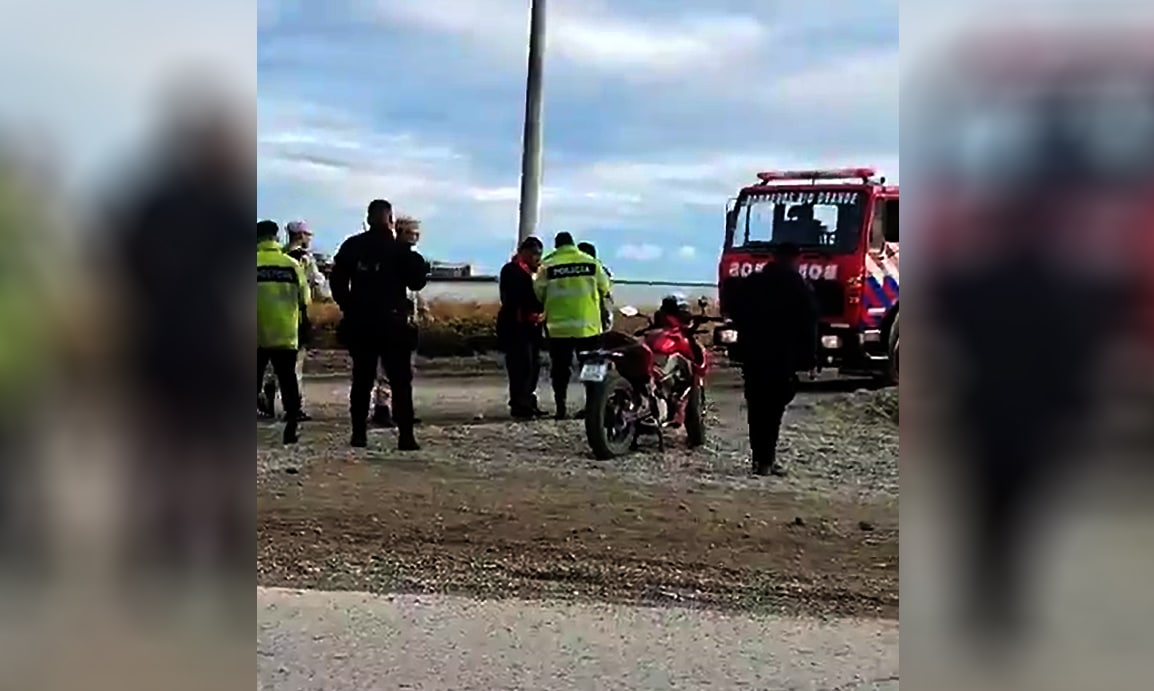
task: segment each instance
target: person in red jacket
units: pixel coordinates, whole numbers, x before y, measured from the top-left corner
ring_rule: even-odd
[[[522,242],[513,258],[502,268],[499,280],[501,304],[497,319],[497,335],[500,349],[504,352],[509,384],[509,408],[514,419],[529,420],[548,415],[539,408],[536,392],[541,368],[541,350],[543,343],[543,307],[534,290],[533,281],[542,259],[543,244],[537,237],[529,237]]]

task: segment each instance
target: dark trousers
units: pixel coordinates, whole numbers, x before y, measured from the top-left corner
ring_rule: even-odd
[[[532,338],[522,338],[504,343],[505,365],[508,377],[509,391],[509,407],[514,414],[534,412],[538,407],[536,392],[539,382],[541,366],[541,350],[539,340]]]
[[[747,366],[743,367],[744,395],[746,402],[752,460],[755,467],[769,468],[775,461],[781,426],[786,409],[797,393],[797,377],[793,373]]]
[[[301,395],[296,374],[296,366],[298,354],[297,349],[257,349],[257,391],[259,396],[265,380],[265,370],[271,364],[273,372],[281,390],[282,402],[286,415],[286,419],[291,419],[299,414],[301,410]]]
[[[414,420],[412,352],[407,343],[394,343],[387,341],[368,342],[351,345],[349,351],[352,362],[352,380],[350,392],[350,413],[353,430],[357,432],[366,429],[373,388],[378,376],[378,367],[383,368],[392,394],[392,417],[400,433],[412,432]]]
[[[559,410],[564,407],[567,397],[568,387],[572,374],[573,361],[578,352],[593,350],[599,347],[602,338],[598,335],[584,338],[548,338],[548,349],[551,365],[551,381],[555,399]],[[578,363],[582,359],[578,355]]]

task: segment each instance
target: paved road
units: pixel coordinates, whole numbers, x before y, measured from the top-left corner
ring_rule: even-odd
[[[833,623],[702,611],[601,605],[532,603],[512,601],[486,602],[447,596],[379,596],[258,588],[258,689],[270,691],[363,691],[393,689],[492,691],[511,689],[605,689],[752,689],[772,691],[832,690],[898,690],[898,627],[896,622],[846,621]]]

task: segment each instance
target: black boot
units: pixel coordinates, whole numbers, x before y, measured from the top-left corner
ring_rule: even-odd
[[[417,442],[412,427],[399,430],[398,437],[398,451],[419,451],[421,447]]]
[[[387,405],[377,405],[373,407],[372,421],[375,426],[385,428],[393,428],[395,425],[390,409]]]
[[[277,389],[276,385],[271,382],[267,382],[263,389],[263,408],[266,415],[271,418],[275,418],[275,404]]]
[[[787,470],[784,464],[775,458],[761,459],[754,458],[752,470],[754,475],[765,477],[772,475],[778,477],[783,477],[787,475]]]
[[[286,445],[296,444],[299,440],[298,429],[299,417],[295,415],[289,415],[286,421],[283,436],[283,443]]]
[[[567,419],[567,402],[565,392],[561,391],[554,391],[555,409],[554,419],[559,421]]]
[[[367,425],[365,421],[354,421],[352,427],[352,432],[350,440],[350,446],[357,448],[365,448],[367,445]]]

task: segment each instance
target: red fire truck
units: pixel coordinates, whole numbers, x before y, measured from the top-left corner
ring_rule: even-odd
[[[845,374],[867,374],[898,381],[899,317],[898,185],[888,185],[871,167],[830,170],[775,171],[758,173],[756,182],[742,189],[727,209],[725,243],[719,265],[719,296],[722,315],[727,313],[727,293],[735,282],[763,269],[772,259],[773,246],[791,242],[802,250],[800,270],[815,291],[821,315],[819,362],[823,368],[834,368]],[[714,330],[714,344],[724,349],[737,342],[738,335],[732,324],[726,323]]]

